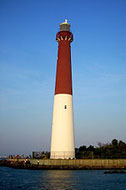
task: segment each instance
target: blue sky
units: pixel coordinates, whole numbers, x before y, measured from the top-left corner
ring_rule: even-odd
[[[126,17],[126,0],[71,0],[67,1],[49,0],[0,0],[0,154],[10,154],[23,153],[27,154],[34,150],[50,150],[52,116],[53,110],[53,103],[55,83],[56,65],[58,45],[55,39],[56,34],[59,29],[59,24],[67,18],[74,36],[74,40],[71,45],[72,49],[73,91],[75,140],[75,146],[86,145],[90,144],[95,145],[99,142],[108,143],[114,138],[120,139],[126,141],[126,34],[126,27],[125,23]]]

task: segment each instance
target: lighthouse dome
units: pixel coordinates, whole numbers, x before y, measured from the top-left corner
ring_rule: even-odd
[[[70,31],[70,23],[69,25],[66,18],[65,21],[66,22],[61,23],[60,26],[60,31]]]

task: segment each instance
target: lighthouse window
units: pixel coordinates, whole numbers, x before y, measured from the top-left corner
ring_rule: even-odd
[[[64,109],[67,109],[67,105],[66,106],[65,104]]]

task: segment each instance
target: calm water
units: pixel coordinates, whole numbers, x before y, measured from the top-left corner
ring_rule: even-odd
[[[90,170],[57,170],[21,170],[4,167],[0,167],[0,190],[14,190],[18,189],[29,190],[35,189],[35,190],[39,189],[46,190],[126,190],[126,174],[104,174],[104,171]]]

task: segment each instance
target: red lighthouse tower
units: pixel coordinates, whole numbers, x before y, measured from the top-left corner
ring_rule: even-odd
[[[60,24],[60,32],[57,33],[56,38],[57,42],[59,43],[58,50],[57,66],[56,77],[55,92],[54,101],[53,116],[52,129],[51,150],[51,158],[54,159],[60,159],[58,158],[65,159],[73,158],[75,157],[74,144],[74,139],[73,118],[73,113],[72,92],[72,82],[71,61],[71,49],[70,44],[73,40],[73,35],[70,31],[70,24],[67,23],[66,19],[65,22]]]

